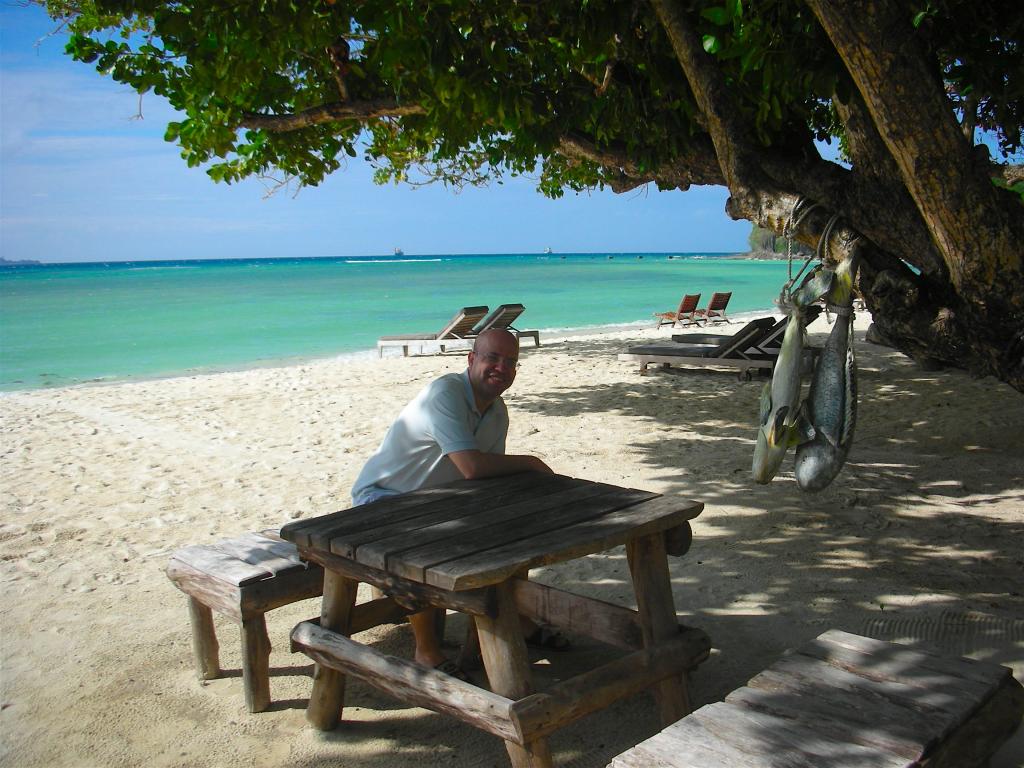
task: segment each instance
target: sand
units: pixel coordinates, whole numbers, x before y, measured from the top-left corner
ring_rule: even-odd
[[[273,707],[255,716],[245,710],[241,693],[238,629],[218,619],[224,678],[200,684],[192,663],[185,598],[162,573],[173,549],[345,508],[354,477],[402,405],[433,377],[465,367],[462,354],[403,358],[320,361],[291,367],[8,394],[0,397],[3,510],[0,525],[2,672],[0,763],[6,766],[345,766],[349,768],[508,765],[502,742],[446,717],[402,704],[361,683],[350,684],[345,726],[325,735],[305,725],[304,706],[311,684],[309,659],[289,652],[288,635],[294,623],[319,613],[314,600],[269,613]],[[831,487],[816,496],[797,491],[790,456],[773,484],[757,487],[749,475],[760,385],[721,370],[639,376],[635,366],[614,357],[632,340],[668,337],[670,330],[647,328],[554,340],[525,351],[518,379],[506,397],[511,412],[510,451],[537,454],[560,473],[702,500],[692,551],[670,563],[679,617],[709,632],[716,650],[692,680],[697,705],[719,699],[775,660],[782,651],[833,627],[1006,664],[1024,680],[1024,397],[1004,384],[955,371],[925,372],[893,350],[862,342],[868,317],[857,322],[861,398],[856,440],[845,470]],[[653,703],[643,694],[556,733],[551,742],[557,765],[597,766],[658,730]],[[624,554],[620,549],[534,572],[537,580],[632,606]],[[573,654],[534,656],[541,680],[577,672],[608,652],[580,638]],[[410,654],[408,626],[386,626],[360,637],[385,653]],[[993,765],[1021,765],[1024,748],[1020,734]],[[455,616],[447,634],[454,653],[463,625]],[[829,327],[823,317],[812,326],[820,344]]]

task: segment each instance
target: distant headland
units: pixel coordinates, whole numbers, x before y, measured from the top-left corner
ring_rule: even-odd
[[[0,257],[0,265],[40,265],[41,262],[34,260],[10,260]]]

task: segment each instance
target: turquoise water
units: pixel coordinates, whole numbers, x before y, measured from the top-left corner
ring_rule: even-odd
[[[733,290],[730,313],[771,308],[788,271],[785,262],[727,260],[710,255],[622,254],[516,255],[194,261],[0,266],[0,390],[34,389],[93,381],[176,375],[191,372],[242,368],[373,350],[378,335],[438,331],[460,306],[520,302],[528,307],[518,326],[546,330],[652,322],[651,312],[674,309],[683,293],[701,292],[703,306],[713,291]]]

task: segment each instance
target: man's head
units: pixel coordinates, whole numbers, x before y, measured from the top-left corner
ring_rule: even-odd
[[[503,329],[491,329],[480,334],[476,339],[472,350],[468,356],[468,367],[469,377],[478,409],[482,411],[510,387],[515,378],[519,354],[519,343],[515,335]]]

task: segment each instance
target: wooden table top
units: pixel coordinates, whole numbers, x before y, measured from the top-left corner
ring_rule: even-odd
[[[631,539],[677,526],[701,514],[703,503],[559,475],[524,473],[475,481],[464,480],[391,497],[319,517],[290,523],[281,528],[281,537],[303,548],[328,552],[405,579],[453,591],[471,589],[501,582],[521,569],[568,560],[623,544]]]

